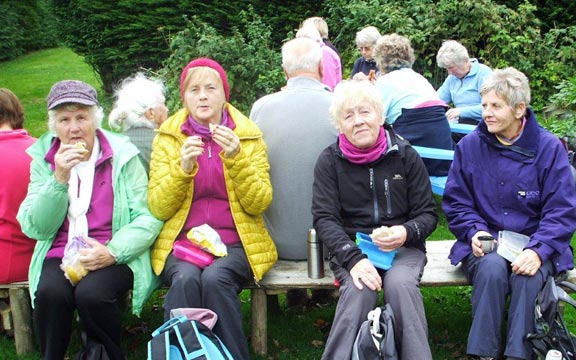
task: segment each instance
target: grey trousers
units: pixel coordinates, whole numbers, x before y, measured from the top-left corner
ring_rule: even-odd
[[[467,353],[473,355],[499,358],[502,347],[502,340],[501,329],[504,321],[506,298],[510,294],[510,302],[508,311],[506,345],[504,353],[505,357],[512,357],[522,359],[532,359],[533,355],[529,343],[523,339],[528,332],[534,332],[534,323],[535,299],[548,276],[555,272],[551,261],[545,262],[534,276],[525,276],[512,273],[510,263],[494,251],[482,257],[475,257],[472,253],[462,261],[463,269],[469,281],[473,286],[471,301],[472,305],[472,323],[468,338]]]
[[[419,282],[427,259],[423,252],[414,248],[400,248],[394,260],[392,268],[382,273],[384,297],[384,302],[391,305],[395,318],[395,338],[400,347],[398,353],[401,359],[408,360],[418,359],[423,360],[432,359],[431,351],[429,346],[427,324]],[[349,272],[333,261],[331,267],[340,284],[340,295],[333,323],[322,358],[328,360],[350,360],[354,341],[362,322],[366,320],[368,312],[376,307],[378,303],[378,293],[365,287],[361,290],[356,289]]]
[[[221,339],[236,360],[249,360],[249,349],[242,325],[241,303],[238,297],[244,283],[251,278],[251,269],[242,245],[228,246],[228,255],[217,259],[210,265],[203,269],[182,260],[175,258],[172,254],[168,257],[165,268],[161,274],[163,282],[170,286],[164,301],[164,317],[165,321],[169,319],[170,310],[176,308],[206,308],[215,312],[218,316],[218,320],[212,331]]]

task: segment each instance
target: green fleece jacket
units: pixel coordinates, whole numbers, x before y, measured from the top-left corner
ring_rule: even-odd
[[[113,150],[112,167],[112,180],[114,196],[112,227],[112,238],[107,246],[116,257],[119,264],[127,264],[134,274],[132,305],[132,312],[137,315],[141,312],[143,304],[158,284],[158,280],[153,274],[150,262],[150,248],[162,227],[162,222],[153,216],[147,206],[147,175],[138,157],[138,150],[125,136],[98,129],[105,136]],[[33,304],[44,260],[60,227],[66,216],[68,208],[67,185],[62,185],[55,180],[50,164],[45,159],[45,155],[48,151],[54,138],[54,134],[48,133],[41,137],[27,151],[32,158],[30,183],[27,196],[20,207],[17,217],[25,234],[37,241],[32,258],[29,271],[30,292]]]

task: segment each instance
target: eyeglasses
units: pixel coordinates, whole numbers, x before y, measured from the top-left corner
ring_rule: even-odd
[[[372,46],[368,46],[362,47],[363,46],[359,47],[358,46],[358,51],[361,52],[366,51],[370,51],[374,48]]]

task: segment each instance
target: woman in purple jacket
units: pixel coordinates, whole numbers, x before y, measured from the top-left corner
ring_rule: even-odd
[[[513,67],[494,71],[481,88],[483,120],[474,132],[465,137],[457,144],[453,163],[449,173],[443,200],[443,209],[446,214],[450,229],[457,238],[449,257],[453,265],[460,263],[469,281],[474,287],[471,300],[473,318],[468,340],[467,353],[485,359],[501,358],[502,354],[508,359],[533,359],[530,347],[523,337],[534,330],[534,305],[536,296],[547,277],[573,268],[573,256],[570,241],[576,226],[576,193],[566,152],[558,138],[539,126],[533,112],[529,107],[530,91],[527,77]],[[511,263],[495,251],[485,254],[478,239],[481,235],[496,237],[503,229],[528,236],[529,240],[519,255]],[[502,349],[501,327],[504,321],[506,298],[510,296],[507,323],[506,346]]]

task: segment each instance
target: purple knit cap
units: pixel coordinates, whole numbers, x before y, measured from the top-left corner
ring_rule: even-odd
[[[81,81],[73,80],[64,80],[53,85],[47,99],[47,106],[49,111],[60,105],[66,103],[72,103],[90,106],[98,104],[97,93],[95,89],[90,85]]]
[[[222,66],[217,62],[211,59],[207,58],[198,58],[191,61],[183,70],[181,74],[180,85],[180,91],[182,98],[185,90],[183,87],[189,70],[196,67],[207,67],[211,68],[217,72],[222,82],[225,94],[226,101],[229,101],[229,95],[230,89],[226,73]]]

